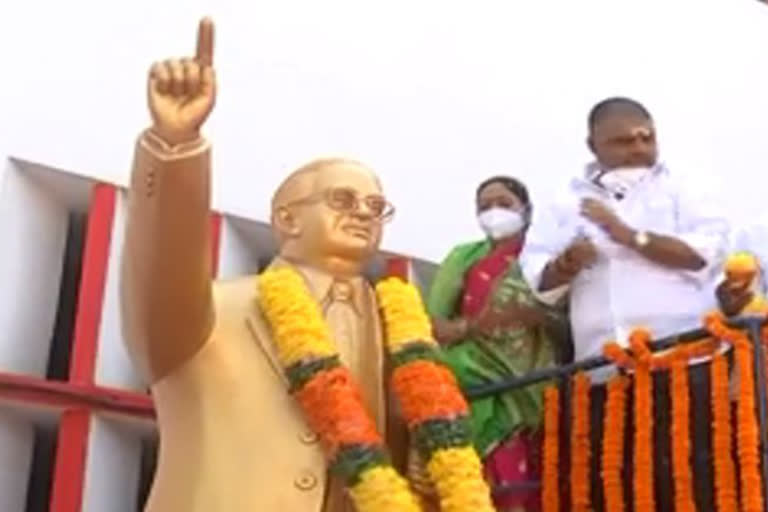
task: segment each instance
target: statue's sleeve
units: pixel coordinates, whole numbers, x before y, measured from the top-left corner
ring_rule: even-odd
[[[137,142],[131,178],[125,241],[122,260],[121,285],[124,336],[131,356],[145,376],[153,383],[172,372],[192,356],[204,345],[212,330],[214,319],[212,292],[210,222],[210,146],[202,139],[171,148],[150,132],[144,132]]]

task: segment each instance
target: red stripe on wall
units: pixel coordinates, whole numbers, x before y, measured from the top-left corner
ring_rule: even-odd
[[[118,413],[137,417],[154,418],[154,409],[151,397],[146,394],[105,387],[42,379],[34,376],[0,372],[0,401],[5,401],[28,405],[36,404],[42,407],[58,409],[89,409],[93,411]]]
[[[211,235],[212,259],[212,271],[214,278],[218,276],[218,270],[220,255],[222,220],[222,215],[214,212],[211,217]]]
[[[409,258],[397,256],[392,256],[387,258],[386,263],[386,275],[389,277],[398,277],[407,282],[411,282],[411,263]]]
[[[93,384],[96,361],[98,338],[103,302],[116,200],[116,188],[110,185],[98,184],[93,187],[91,204],[89,211],[75,324],[73,347],[70,365],[70,380],[82,384]]]
[[[54,512],[81,512],[88,441],[90,426],[90,411],[83,409],[65,411],[62,415],[59,430],[50,506],[49,511]]]

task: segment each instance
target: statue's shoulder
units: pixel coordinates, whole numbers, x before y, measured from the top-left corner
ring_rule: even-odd
[[[234,311],[243,311],[253,307],[254,302],[257,298],[258,291],[256,274],[241,276],[215,281],[213,287],[213,292],[215,307],[218,315],[224,314]]]

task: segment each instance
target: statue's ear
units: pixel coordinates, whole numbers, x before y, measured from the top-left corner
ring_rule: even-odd
[[[289,238],[293,238],[297,236],[301,233],[301,228],[299,219],[289,208],[283,207],[278,207],[273,213],[272,217],[273,229],[279,234],[282,239]]]

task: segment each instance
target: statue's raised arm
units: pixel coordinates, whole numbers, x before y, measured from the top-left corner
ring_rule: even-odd
[[[212,293],[210,223],[210,147],[200,134],[200,129],[213,108],[216,92],[213,58],[214,27],[211,20],[205,18],[200,24],[195,57],[168,60],[154,63],[149,74],[147,96],[153,123],[139,138],[131,178],[127,227],[123,257],[122,280],[124,331],[131,355],[147,378],[155,382],[173,371],[198,351],[209,337],[214,321]]]

